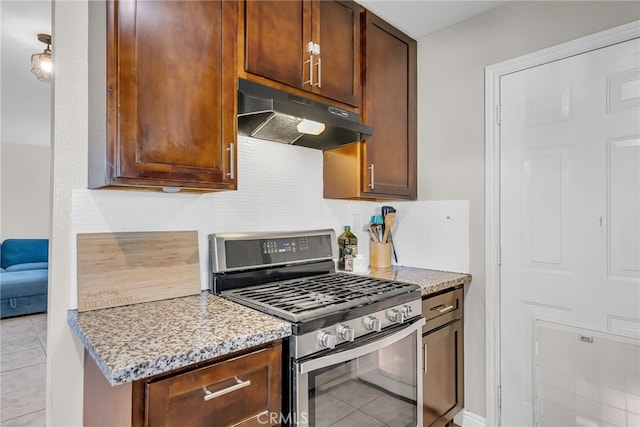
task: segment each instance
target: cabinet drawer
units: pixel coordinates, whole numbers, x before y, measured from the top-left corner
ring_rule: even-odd
[[[226,426],[238,424],[247,425],[258,425],[260,420],[268,420],[267,412],[280,412],[281,392],[281,346],[265,349],[219,363],[190,371],[171,377],[148,382],[146,386],[147,397],[145,410],[146,426]],[[260,414],[266,414],[262,417],[256,417]]]
[[[445,324],[456,319],[462,318],[463,314],[463,288],[458,288],[442,294],[427,298],[422,300],[422,313],[426,320],[426,324],[423,328],[423,332],[427,331]]]

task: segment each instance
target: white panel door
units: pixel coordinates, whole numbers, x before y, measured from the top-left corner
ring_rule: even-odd
[[[531,426],[539,423],[533,384],[535,349],[533,334],[535,323],[539,319],[632,337],[640,338],[640,41],[636,39],[504,76],[500,82],[501,125],[500,130],[500,217],[501,378],[502,396],[501,418],[503,426]]]

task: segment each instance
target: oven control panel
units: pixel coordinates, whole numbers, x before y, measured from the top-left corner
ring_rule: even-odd
[[[317,231],[277,233],[215,234],[209,235],[212,272],[218,272],[263,267],[330,259],[334,259],[334,249],[337,245],[334,230],[329,229]]]
[[[301,238],[271,239],[265,239],[261,241],[263,255],[281,254],[303,252],[307,252],[310,250],[309,239],[308,237],[299,237]]]
[[[379,333],[391,326],[404,323],[421,315],[421,300],[418,299],[359,317],[343,321],[333,325],[327,326],[315,331],[292,337],[290,349],[290,355],[295,358],[299,358],[327,349],[332,349],[366,335]]]

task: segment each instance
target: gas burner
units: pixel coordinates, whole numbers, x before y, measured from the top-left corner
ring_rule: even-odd
[[[222,296],[265,312],[271,314],[276,315],[292,322],[302,322],[345,310],[364,306],[386,300],[399,295],[408,294],[420,290],[417,285],[371,278],[343,273],[331,273],[284,281],[221,292]]]

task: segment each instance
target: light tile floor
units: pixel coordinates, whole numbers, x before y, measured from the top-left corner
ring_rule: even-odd
[[[364,426],[371,427],[403,427],[415,425],[415,421],[412,422],[412,415],[415,411],[414,406],[407,402],[387,394],[380,390],[370,386],[363,382],[355,380],[351,380],[316,396],[316,412],[323,415],[316,420],[317,427],[360,427]]]
[[[0,320],[0,427],[6,427],[23,426],[36,427],[45,425],[46,354],[46,337],[47,323],[46,314],[38,314]]]

